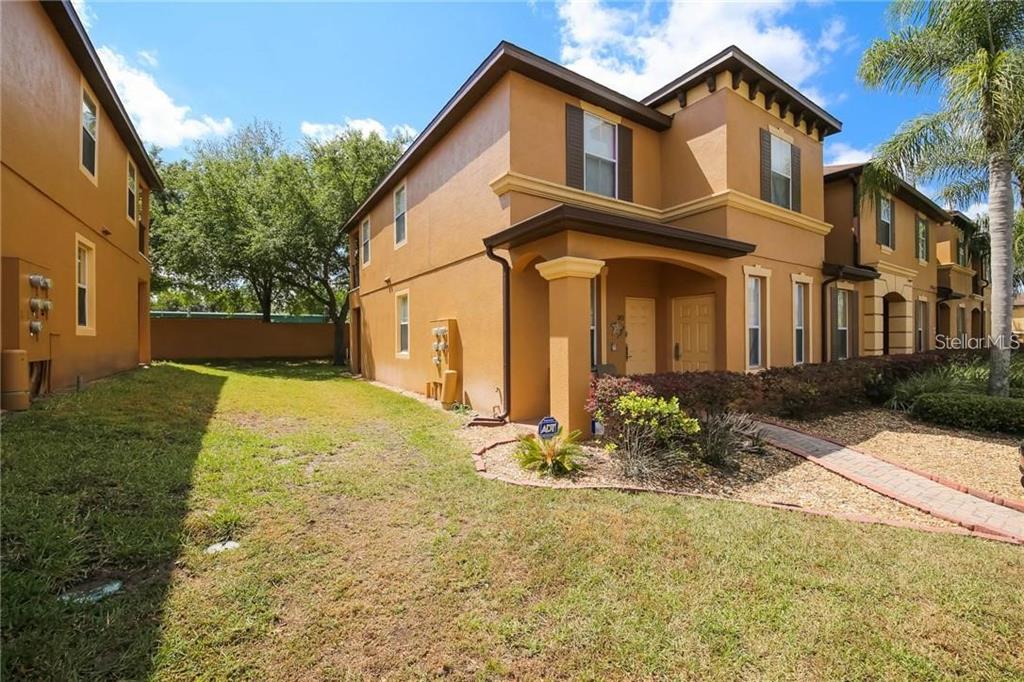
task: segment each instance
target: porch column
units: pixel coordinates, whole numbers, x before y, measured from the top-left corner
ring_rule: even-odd
[[[590,282],[605,265],[605,261],[568,256],[536,264],[537,271],[549,282],[549,360],[550,412],[559,422],[566,433],[577,429],[590,436],[590,418],[584,408],[589,388],[591,366],[590,333]]]

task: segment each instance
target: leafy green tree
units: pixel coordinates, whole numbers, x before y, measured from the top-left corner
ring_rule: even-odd
[[[301,153],[281,156],[275,166],[280,219],[275,222],[275,243],[281,258],[280,282],[320,306],[335,326],[335,364],[344,363],[344,333],[348,310],[348,291],[350,280],[348,269],[348,239],[341,228],[402,154],[407,140],[400,138],[385,139],[374,133],[366,135],[350,130],[330,140],[305,139]]]
[[[1022,127],[1024,123],[1024,4],[1015,0],[951,0],[944,2],[898,0],[890,6],[891,36],[874,41],[863,57],[858,74],[867,85],[897,91],[940,90],[942,97],[941,110],[912,120],[878,150],[864,178],[868,192],[894,191],[899,176],[911,179],[934,179],[943,183],[945,195],[963,205],[965,199],[986,193],[989,203],[989,233],[992,274],[992,325],[995,335],[1008,340],[1012,332],[1014,175],[1021,184]],[[992,344],[989,393],[1008,396],[1010,355],[1009,344]]]
[[[270,124],[254,122],[226,139],[201,143],[196,146],[191,160],[164,177],[168,189],[153,227],[154,259],[159,268],[179,287],[197,286],[210,290],[234,290],[244,286],[251,290],[265,321],[269,322],[280,272],[279,255],[274,237],[274,221],[279,218],[278,206],[281,189],[276,183],[276,164],[286,150],[280,132]]]

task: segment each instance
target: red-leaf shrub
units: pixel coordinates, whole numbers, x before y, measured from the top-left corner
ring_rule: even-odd
[[[882,403],[890,397],[894,385],[905,378],[944,364],[965,362],[979,355],[976,351],[946,352],[932,351],[918,354],[873,357],[811,365],[775,368],[756,373],[715,372],[664,373],[624,377],[602,376],[594,379],[587,409],[594,416],[600,409],[606,417],[612,412],[609,408],[618,396],[634,391],[640,395],[675,396],[687,414],[702,414],[735,411],[774,416],[803,418],[836,412],[869,403]]]

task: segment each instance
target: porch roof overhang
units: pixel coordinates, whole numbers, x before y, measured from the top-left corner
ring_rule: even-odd
[[[823,263],[822,270],[823,274],[828,276],[850,281],[867,281],[880,278],[881,273],[871,268],[850,265],[829,263]]]
[[[483,239],[485,247],[509,249],[567,230],[728,258],[734,258],[754,252],[755,245],[748,243],[664,224],[566,204],[560,204]]]

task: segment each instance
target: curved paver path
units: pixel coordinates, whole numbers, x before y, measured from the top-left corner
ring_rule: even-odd
[[[834,472],[891,498],[972,530],[1024,541],[1024,513],[954,489],[923,476],[862,452],[791,429],[773,424],[761,422],[762,433],[766,441],[775,446],[802,456]]]

